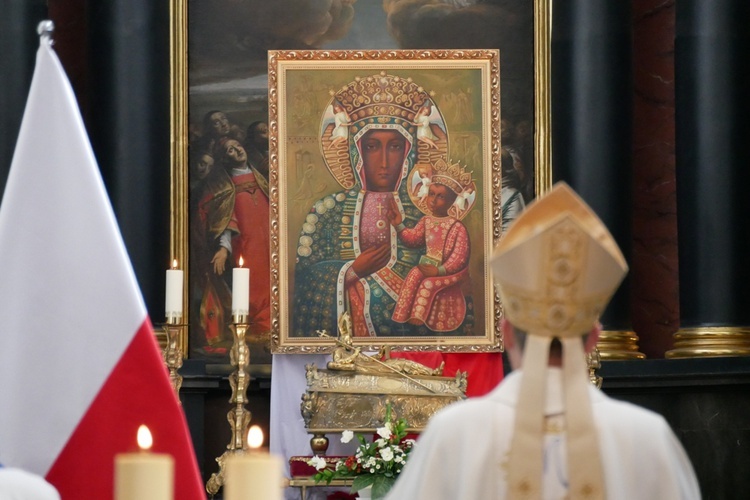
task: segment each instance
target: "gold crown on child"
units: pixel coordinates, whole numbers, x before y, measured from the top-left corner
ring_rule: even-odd
[[[433,171],[432,178],[432,182],[436,184],[441,184],[446,186],[457,194],[461,194],[464,190],[473,184],[472,177],[472,172],[466,172],[465,167],[461,166],[459,162],[455,163],[446,162],[443,158],[439,158],[432,167]]]

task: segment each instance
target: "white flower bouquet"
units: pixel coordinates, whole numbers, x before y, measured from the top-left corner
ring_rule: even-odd
[[[313,477],[316,483],[324,481],[328,484],[334,479],[341,478],[353,478],[352,493],[372,485],[372,499],[377,500],[383,498],[393,485],[401,472],[415,443],[414,439],[406,439],[407,433],[407,421],[402,418],[392,423],[390,404],[386,409],[386,415],[383,427],[378,428],[376,432],[379,437],[370,443],[361,435],[355,435],[360,443],[355,454],[330,465],[321,456],[314,456],[307,462],[318,471]],[[348,444],[355,436],[353,432],[347,430],[342,433],[341,441]]]

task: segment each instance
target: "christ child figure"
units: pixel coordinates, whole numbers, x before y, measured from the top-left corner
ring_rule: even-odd
[[[389,220],[397,230],[399,239],[405,246],[415,248],[425,247],[426,251],[419,264],[410,270],[403,283],[392,317],[395,322],[423,325],[436,332],[453,331],[463,323],[466,313],[466,302],[462,289],[463,282],[468,279],[468,268],[470,253],[470,239],[467,229],[461,221],[447,213],[464,187],[445,172],[437,171],[430,180],[425,207],[428,212],[413,228],[406,228],[402,223],[402,217],[395,203],[391,204],[388,214]]]

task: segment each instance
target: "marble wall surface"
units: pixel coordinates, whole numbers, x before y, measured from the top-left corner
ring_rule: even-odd
[[[675,161],[675,94],[674,59],[675,2],[658,0],[633,0],[633,150],[633,235],[631,285],[631,316],[633,329],[638,334],[640,351],[650,358],[663,358],[664,352],[672,348],[672,335],[679,327],[679,306]]]

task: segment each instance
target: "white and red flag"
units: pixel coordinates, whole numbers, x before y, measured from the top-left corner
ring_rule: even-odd
[[[48,39],[42,38],[30,92],[0,211],[0,463],[10,467],[19,467],[46,477],[60,492],[63,500],[113,498],[114,455],[135,450],[137,429],[143,423],[152,431],[154,452],[171,454],[175,460],[175,498],[182,500],[206,499],[184,415],[172,390],[144,304],[110,204],[70,85]]]

